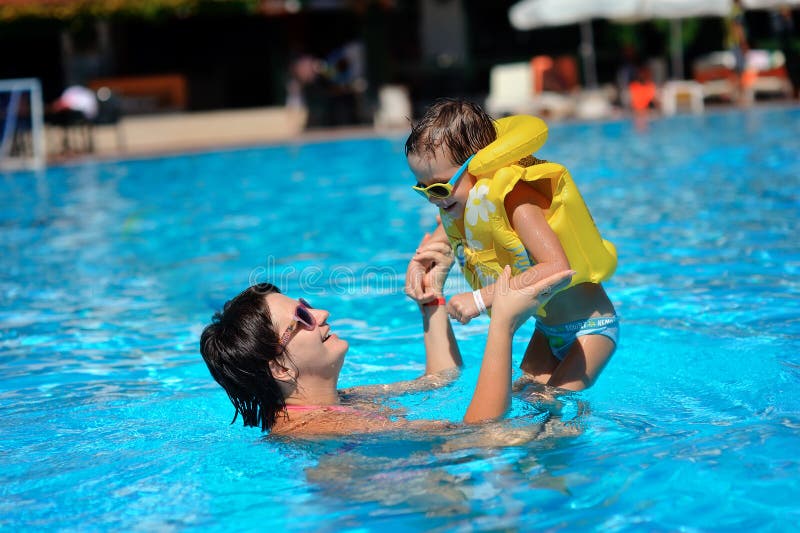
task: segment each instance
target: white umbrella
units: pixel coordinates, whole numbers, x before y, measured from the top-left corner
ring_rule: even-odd
[[[511,23],[516,29],[527,30],[543,27],[575,24],[594,18],[625,18],[634,13],[639,0],[523,0],[510,7],[509,16]]]
[[[686,17],[716,15],[723,16],[729,13],[732,5],[731,0],[524,0],[512,6],[509,11],[509,19],[514,28],[520,30],[529,30],[543,27],[580,24],[582,41],[580,50],[583,61],[586,84],[591,87],[596,87],[596,71],[591,23],[591,19],[602,18],[623,22],[633,22],[655,18],[663,18],[672,19],[672,52],[673,76],[683,77],[680,19]],[[771,0],[749,0],[750,3],[766,2]],[[799,4],[800,0],[791,0]]]
[[[800,0],[743,0],[743,5],[745,9],[769,9],[787,6],[796,6],[800,5]]]
[[[724,16],[730,12],[732,7],[732,2],[729,0],[640,0],[637,7],[636,20],[643,20],[655,18],[677,19],[698,16]]]
[[[632,14],[635,0],[524,0],[511,6],[509,10],[509,19],[514,28],[520,30],[529,30],[538,28],[576,24],[580,24],[581,32],[581,42],[580,51],[584,72],[584,79],[589,88],[597,85],[591,18],[617,18],[626,17]]]

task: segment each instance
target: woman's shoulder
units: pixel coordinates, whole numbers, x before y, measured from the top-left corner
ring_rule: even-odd
[[[271,434],[282,435],[303,435],[308,436],[341,435],[359,433],[369,433],[391,429],[395,426],[390,418],[376,411],[342,405],[333,405],[329,406],[302,406],[302,409],[290,408],[285,411],[283,416],[279,416],[271,430]]]

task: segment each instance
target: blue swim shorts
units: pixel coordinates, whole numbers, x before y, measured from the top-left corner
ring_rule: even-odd
[[[545,325],[537,318],[536,329],[542,332],[547,339],[553,354],[557,359],[562,360],[571,346],[577,338],[586,335],[602,335],[612,340],[617,346],[619,333],[619,322],[617,316],[587,318],[554,326]]]

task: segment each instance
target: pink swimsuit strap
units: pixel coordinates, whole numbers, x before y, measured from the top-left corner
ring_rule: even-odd
[[[317,410],[325,410],[341,412],[352,412],[355,410],[347,406],[341,405],[286,405],[285,410],[290,411],[301,412]]]

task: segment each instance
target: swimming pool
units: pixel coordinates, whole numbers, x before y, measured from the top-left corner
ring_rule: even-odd
[[[49,168],[45,174],[0,174],[0,362],[0,487],[0,527],[12,529],[365,531],[444,530],[791,530],[800,522],[800,354],[800,244],[796,235],[800,209],[800,109],[772,108],[655,120],[642,130],[629,121],[554,125],[541,155],[570,167],[602,232],[617,245],[621,262],[607,289],[623,320],[620,347],[594,389],[564,400],[564,416],[579,432],[513,443],[501,436],[544,420],[537,405],[515,399],[512,420],[490,427],[498,442],[489,446],[468,429],[443,436],[409,434],[312,442],[271,438],[231,422],[232,407],[205,367],[198,352],[198,335],[216,309],[249,283],[269,279],[331,311],[330,324],[351,343],[340,386],[414,378],[424,369],[418,311],[399,293],[407,260],[422,232],[432,227],[434,212],[411,191],[400,138],[357,139]],[[484,341],[486,321],[455,328],[468,368],[453,387],[397,399],[413,418],[460,419],[471,394]],[[514,361],[518,364],[530,326],[516,334]]]

